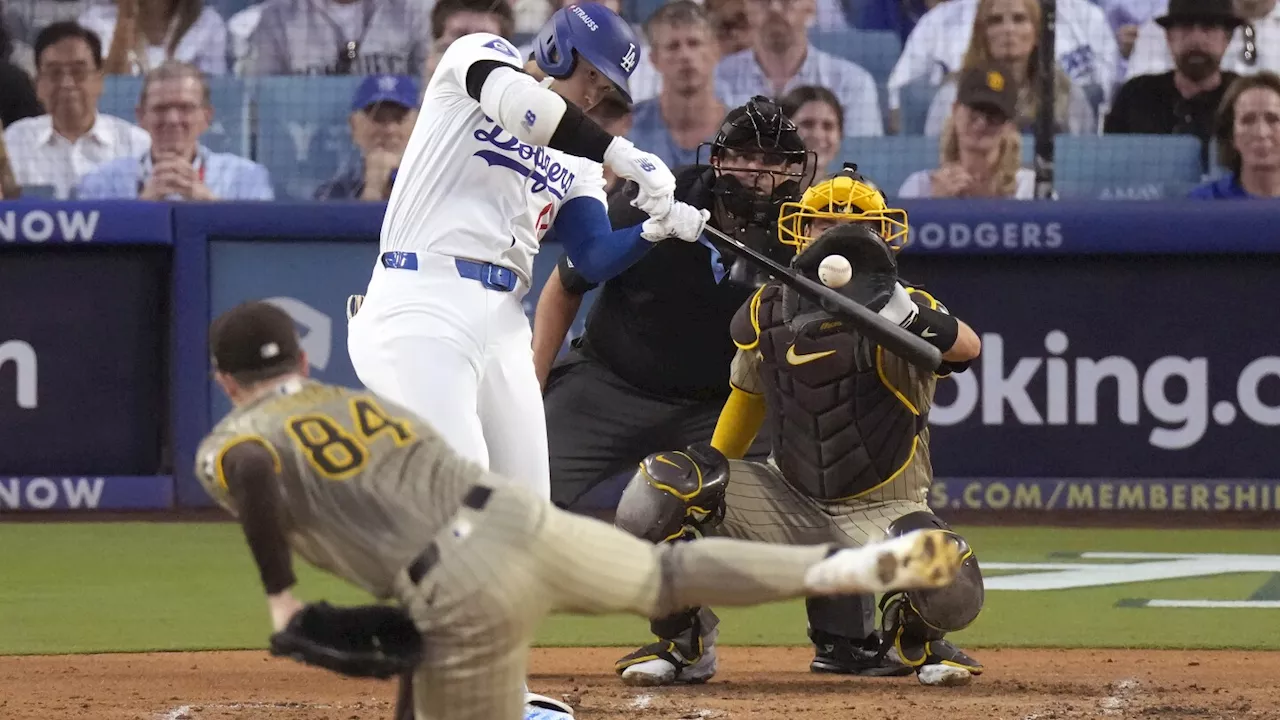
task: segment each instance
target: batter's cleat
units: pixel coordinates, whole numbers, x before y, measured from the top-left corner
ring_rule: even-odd
[[[533,705],[526,705],[524,711],[523,720],[573,720],[574,715]]]
[[[346,305],[346,318],[349,321],[356,315],[363,303],[365,296],[361,295],[352,295],[348,297]]]
[[[951,583],[957,575],[961,562],[960,546],[952,541],[950,533],[940,530],[918,530],[903,535],[861,547],[838,550],[809,569],[805,579],[806,591],[823,594],[882,593],[904,590],[937,588]]]
[[[564,717],[573,718],[573,708],[566,703],[541,695],[526,691],[525,703],[527,710],[538,708],[554,712]],[[525,718],[528,720],[528,714]]]
[[[882,643],[879,634],[874,634],[862,641],[813,630],[810,635],[816,649],[815,656],[810,666],[811,672],[855,675],[870,677],[897,677],[913,674],[913,668],[899,661],[895,653],[880,653]]]
[[[703,684],[716,674],[717,666],[716,650],[714,645],[706,645],[698,656],[689,659],[679,650],[673,641],[660,640],[623,657],[614,666],[625,685],[647,687],[680,684]]]
[[[921,684],[932,686],[962,686],[970,683],[973,676],[980,675],[984,668],[980,662],[955,646],[949,640],[916,641],[900,637],[896,645],[898,653],[905,663],[914,667],[918,679]]]

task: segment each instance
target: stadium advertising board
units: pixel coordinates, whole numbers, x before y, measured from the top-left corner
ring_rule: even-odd
[[[939,508],[1180,511],[1275,510],[1277,474],[1266,443],[1280,423],[1280,349],[1259,329],[1257,311],[1280,302],[1280,255],[1256,229],[1270,222],[1264,207],[1244,204],[1222,213],[1175,203],[973,203],[937,201],[909,203],[913,242],[901,255],[904,278],[923,285],[979,331],[985,348],[970,372],[941,381],[931,420],[939,481],[931,499]],[[46,203],[19,201],[0,204],[0,434],[0,508],[131,507],[208,504],[191,475],[196,441],[229,409],[209,379],[207,324],[214,315],[246,299],[272,298],[294,316],[319,379],[358,386],[346,349],[345,299],[364,290],[375,258],[383,209],[366,203],[270,204]],[[538,293],[560,252],[551,245],[537,256],[534,288],[523,300],[531,318]],[[569,337],[580,333],[585,307]]]
[[[162,476],[163,446],[168,430],[167,340],[168,336],[168,224],[165,209],[140,207],[116,214],[72,204],[51,207],[13,202],[0,211],[0,288],[4,294],[0,319],[0,463],[0,510],[132,509],[170,506],[173,481]]]

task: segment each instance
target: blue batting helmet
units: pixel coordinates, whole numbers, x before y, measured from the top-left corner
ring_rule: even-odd
[[[535,59],[541,70],[553,78],[565,78],[572,74],[576,65],[576,56],[582,56],[603,73],[617,88],[627,102],[631,102],[628,82],[639,61],[641,50],[638,40],[628,23],[608,8],[598,3],[588,2],[569,5],[556,11],[539,32],[535,46]]]

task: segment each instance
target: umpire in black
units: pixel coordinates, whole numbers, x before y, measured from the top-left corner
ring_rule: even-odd
[[[533,330],[535,361],[543,385],[548,429],[553,503],[568,510],[584,511],[583,499],[591,489],[622,471],[631,471],[644,456],[662,449],[709,441],[730,388],[726,376],[735,351],[727,329],[736,310],[765,281],[744,260],[718,251],[705,236],[699,243],[657,244],[641,261],[604,283],[587,319],[584,333],[560,362],[554,362],[584,296],[595,287],[576,272],[564,255],[539,295]],[[698,151],[701,163],[676,169],[676,199],[712,212],[709,224],[784,263],[790,259],[777,237],[777,219],[782,202],[797,199],[810,182],[815,163],[794,126],[775,103],[761,96],[729,112],[715,140]],[[642,213],[630,205],[635,185],[610,200],[609,214],[614,228],[643,221]],[[763,460],[768,454],[767,440],[754,444],[747,457]]]

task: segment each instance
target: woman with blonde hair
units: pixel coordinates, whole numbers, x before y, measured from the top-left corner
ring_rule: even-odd
[[[940,168],[916,171],[905,180],[898,193],[899,198],[999,198],[1030,199],[1034,197],[1034,171],[1021,167],[1021,136],[1013,122],[1018,93],[1017,88],[998,66],[979,66],[962,71],[958,82],[957,99],[944,123],[939,145]]]
[[[1033,129],[1040,102],[1039,49],[1038,43],[1042,16],[1039,0],[979,0],[970,42],[962,63],[962,70],[993,63],[1007,66],[1014,84],[1018,87],[1017,110],[1012,121],[1019,132],[1028,133]],[[1081,87],[1073,83],[1059,65],[1054,63],[1054,132],[1078,135],[1097,133],[1097,121],[1091,102]],[[929,109],[925,130],[926,135],[935,136],[939,135],[956,96],[956,84],[954,75],[941,85]]]
[[[223,75],[227,73],[227,27],[221,15],[202,0],[116,0],[112,3],[94,3],[80,16],[79,23],[98,34],[104,47],[108,48],[102,71],[109,75],[141,75],[171,59],[194,65],[207,75]]]

